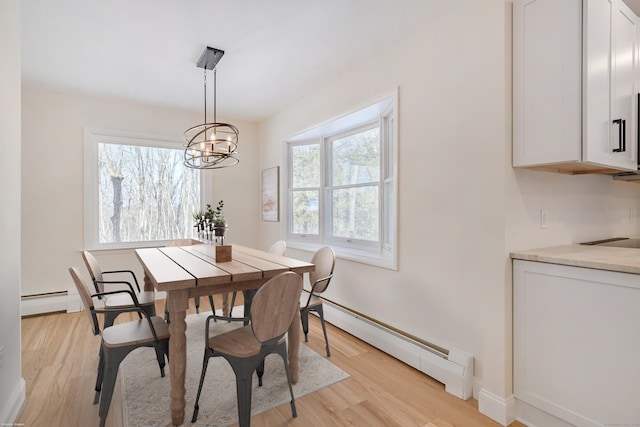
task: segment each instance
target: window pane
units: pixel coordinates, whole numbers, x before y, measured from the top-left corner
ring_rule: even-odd
[[[395,175],[394,166],[395,165],[394,152],[395,123],[394,119],[390,117],[386,117],[384,121],[386,124],[386,137],[383,139],[386,139],[386,148],[385,173],[384,178],[388,178]]]
[[[393,215],[392,208],[395,204],[394,185],[394,181],[388,180],[384,185],[384,244],[389,246],[392,245],[395,239],[394,232],[394,219]]]
[[[109,243],[166,240],[193,236],[193,224],[192,214],[200,207],[200,188],[199,171],[184,167],[182,149],[175,149],[100,143],[98,147],[99,153],[99,210],[99,243]]]
[[[293,191],[292,200],[293,200],[292,229],[292,233],[297,234],[319,234],[319,191]]]
[[[365,240],[372,241],[378,241],[379,232],[378,185],[362,187],[333,190],[332,193],[333,210],[332,214],[332,228],[334,237]]]
[[[375,182],[379,180],[380,174],[380,156],[379,127],[333,140],[331,148],[332,156],[332,185],[336,186]]]
[[[297,188],[320,187],[320,148],[319,144],[311,144],[309,145],[298,145],[292,146],[292,187]]]

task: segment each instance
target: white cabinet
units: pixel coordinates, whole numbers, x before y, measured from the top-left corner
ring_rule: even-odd
[[[513,41],[513,103],[513,167],[530,167],[567,173],[638,169],[637,114],[638,70],[638,19],[621,0],[516,0],[514,4]]]
[[[640,407],[635,391],[640,383],[640,284],[640,275],[519,260],[514,260],[514,330],[514,393],[517,400],[518,418],[528,425],[551,426],[565,425],[588,426],[638,425],[640,421]]]

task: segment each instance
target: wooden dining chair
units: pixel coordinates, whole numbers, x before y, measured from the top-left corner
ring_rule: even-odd
[[[280,240],[272,244],[268,252],[275,255],[284,256],[286,255],[286,241]],[[237,292],[233,292],[229,313],[229,317],[232,317],[233,307],[234,309]]]
[[[126,285],[130,292],[135,295],[139,306],[150,316],[156,316],[155,303],[155,293],[152,291],[141,291],[136,277],[133,271],[129,270],[120,270],[102,271],[98,262],[91,252],[87,251],[82,251],[82,257],[91,277],[96,293],[101,295],[98,298],[104,302],[104,307],[109,310],[105,313],[103,327],[106,328],[113,325],[115,318],[121,313],[116,309],[134,307],[134,302],[129,293],[113,293],[105,292],[105,285],[109,285],[109,290],[116,289],[115,285]],[[105,280],[105,275],[119,275],[111,277],[123,277],[126,273],[126,277],[131,276],[132,281],[126,281],[121,279],[115,280]]]
[[[315,266],[315,270],[309,273],[309,280],[311,284],[311,288],[309,292],[305,290],[302,294],[300,300],[300,314],[306,343],[308,340],[308,322],[309,312],[313,311],[319,315],[325,339],[327,357],[331,357],[323,312],[322,300],[320,296],[327,288],[332,278],[335,265],[335,253],[331,247],[322,247],[313,256],[311,261]]]
[[[205,331],[205,346],[203,366],[191,423],[196,423],[198,414],[200,397],[209,359],[218,356],[225,358],[233,368],[236,378],[238,414],[240,427],[250,427],[252,385],[253,373],[262,363],[267,355],[274,353],[279,354],[283,360],[291,398],[290,404],[293,418],[297,416],[287,359],[286,334],[296,313],[302,288],[302,277],[292,272],[284,272],[267,281],[256,293],[253,298],[249,325],[215,336],[210,336],[210,322],[213,316],[207,317]]]
[[[274,243],[271,246],[268,252],[272,254],[275,254],[281,256],[285,256],[286,254],[286,241],[282,240],[279,240]]]
[[[100,401],[99,414],[101,427],[105,424],[115,386],[119,365],[130,352],[141,347],[154,347],[160,368],[161,376],[165,376],[164,370],[165,364],[164,354],[169,358],[169,333],[168,326],[161,317],[151,316],[138,303],[136,295],[131,290],[120,290],[90,294],[89,288],[79,274],[76,268],[72,267],[69,270],[91,324],[93,335],[101,335],[101,346],[95,390],[94,405]],[[117,295],[118,294],[128,294],[135,304],[128,308],[120,308],[116,310],[107,308],[101,309],[96,309],[93,302],[93,298]],[[137,320],[106,327],[101,330],[97,318],[98,313],[106,314],[113,311],[121,312],[137,312],[142,318]]]
[[[170,241],[166,245],[166,247],[189,246],[196,244],[202,244],[202,242],[196,240],[190,239],[175,239]],[[164,317],[166,322],[170,323],[170,321],[168,309],[168,305],[165,300],[165,306]],[[194,297],[194,301],[196,310],[196,313],[199,313],[200,303],[200,297]],[[213,313],[215,314],[215,307],[212,295],[207,296]]]

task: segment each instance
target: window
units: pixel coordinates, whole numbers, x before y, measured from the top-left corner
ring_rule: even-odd
[[[390,268],[396,268],[396,249],[395,238],[396,220],[395,135],[395,95],[368,107],[291,138],[287,143],[288,190],[287,195],[287,238],[292,247],[314,249],[322,245],[331,245],[339,256]]]
[[[89,131],[85,132],[85,248],[100,249],[148,246],[152,244],[164,244],[167,240],[189,237],[193,234],[193,214],[200,206],[200,172],[183,166],[183,143],[148,137],[135,137],[108,132]]]

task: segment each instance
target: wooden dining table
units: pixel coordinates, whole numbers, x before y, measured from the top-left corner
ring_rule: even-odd
[[[189,246],[148,248],[136,249],[135,252],[144,269],[145,290],[166,291],[168,311],[170,316],[169,367],[171,387],[171,412],[172,424],[176,426],[183,424],[185,412],[186,334],[186,313],[190,298],[237,291],[246,291],[245,310],[250,310],[251,294],[269,279],[283,272],[292,271],[301,275],[315,270],[314,264],[239,245],[231,245],[232,257],[231,261],[217,262],[215,246],[208,244],[198,244]],[[288,331],[289,349],[289,364],[292,382],[297,382],[299,366],[300,319],[298,311]]]

